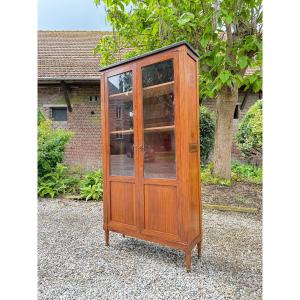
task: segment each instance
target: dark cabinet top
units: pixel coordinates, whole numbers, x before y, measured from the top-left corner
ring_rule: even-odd
[[[198,53],[196,51],[190,44],[185,41],[179,41],[181,42],[174,43],[168,46],[167,46],[142,54],[126,60],[121,61],[99,69],[100,72],[102,72],[118,66],[120,66],[127,63],[132,62],[139,59],[147,57],[151,55],[163,52],[180,46],[183,45],[187,46],[192,52],[195,56],[199,57]]]

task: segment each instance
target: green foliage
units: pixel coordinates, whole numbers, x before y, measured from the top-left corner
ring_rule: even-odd
[[[203,184],[210,185],[219,185],[230,186],[234,181],[253,183],[258,184],[262,184],[262,168],[247,164],[235,162],[234,161],[231,168],[232,174],[231,180],[227,180],[213,175],[213,164],[211,163],[201,168],[201,179]]]
[[[262,125],[262,113],[263,107],[262,100],[258,100],[249,110],[244,117],[241,122],[236,136],[238,145],[241,151],[245,156],[245,157],[250,158],[254,156],[262,153],[263,126]]]
[[[212,149],[214,144],[215,124],[215,117],[213,113],[209,111],[206,107],[202,106],[200,106],[200,151],[201,163],[204,164],[207,160]]]
[[[97,5],[104,3],[107,13],[107,20],[112,26],[114,34],[101,39],[94,51],[101,54],[100,64],[104,66],[121,59],[127,58],[183,40],[188,42],[200,53],[200,95],[204,98],[213,98],[225,86],[231,87],[236,86],[257,91],[261,88],[262,38],[262,0],[235,1],[231,0],[216,1],[212,0],[146,0],[142,1],[136,0],[93,0]],[[245,71],[247,67],[258,68],[258,71],[245,77]],[[123,53],[125,48],[133,49],[129,52]]]
[[[103,176],[102,171],[98,170],[99,171],[91,171],[86,174],[80,182],[80,196],[86,200],[91,200],[89,199],[95,200],[99,200],[102,198],[103,192]]]
[[[47,120],[46,119],[46,118],[43,113],[39,108],[38,111],[38,125],[42,124],[40,123]]]
[[[39,178],[51,173],[55,170],[57,164],[63,162],[64,152],[65,146],[72,137],[72,133],[68,131],[61,129],[52,129],[51,121],[46,119],[39,112],[38,122],[39,120],[38,129],[38,174]]]
[[[256,167],[252,165],[248,164],[243,164],[236,162],[235,161],[232,165],[232,180],[237,181],[244,181],[259,184],[263,183],[262,182],[262,168],[260,167]]]
[[[79,182],[78,178],[70,176],[67,171],[67,167],[63,165],[58,163],[55,168],[55,170],[50,173],[38,178],[38,195],[41,197],[49,197],[53,198],[59,195],[61,195],[74,192]]]
[[[210,185],[220,185],[229,186],[231,185],[231,181],[226,179],[221,178],[213,175],[213,164],[211,163],[207,164],[209,165],[203,166],[201,168],[201,180],[203,184]]]

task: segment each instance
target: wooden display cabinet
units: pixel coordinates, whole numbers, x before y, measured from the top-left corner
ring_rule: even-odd
[[[192,249],[198,245],[198,256],[201,256],[202,226],[202,216],[200,172],[199,116],[198,101],[198,54],[185,42],[181,42],[101,69],[102,130],[103,140],[104,202],[104,228],[107,246],[109,242],[109,232],[111,231],[172,247],[184,251],[186,256],[186,270],[190,271]]]

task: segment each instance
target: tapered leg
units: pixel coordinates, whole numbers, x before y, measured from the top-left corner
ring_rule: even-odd
[[[107,230],[105,230],[105,238],[106,246],[109,246],[109,231]]]
[[[125,234],[122,234],[123,238],[125,238]]]
[[[185,253],[186,263],[186,271],[189,272],[190,272],[191,268],[191,252],[187,252]]]
[[[198,254],[198,258],[200,258],[202,254],[202,240],[197,244]]]

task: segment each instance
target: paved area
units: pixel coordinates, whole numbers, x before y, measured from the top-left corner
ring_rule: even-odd
[[[111,247],[104,246],[104,237],[102,229],[102,203],[59,200],[49,200],[45,199],[38,202],[39,229],[38,234],[38,249],[39,299],[167,299],[261,299],[262,295],[261,232],[262,224],[259,216],[241,213],[223,212],[208,210],[204,210],[204,230],[203,255],[201,260],[197,259],[196,248],[193,253],[191,274],[185,271],[184,255],[178,251],[147,242],[127,237],[123,238],[121,234],[112,233],[110,239]]]

